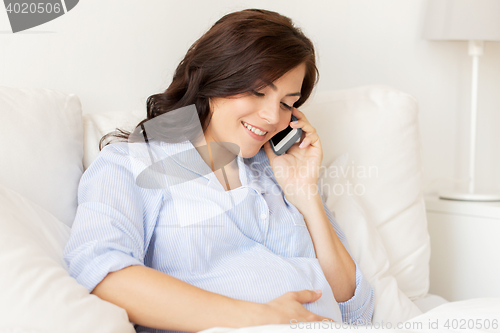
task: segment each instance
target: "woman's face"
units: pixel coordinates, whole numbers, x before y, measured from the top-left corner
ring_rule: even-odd
[[[253,93],[237,95],[227,98],[214,98],[210,101],[212,116],[208,127],[205,132],[205,138],[208,143],[212,141],[219,142],[229,142],[237,144],[240,148],[240,156],[247,158],[255,156],[266,141],[287,127],[291,120],[291,107],[300,97],[300,93],[306,69],[305,64],[301,64],[283,75],[271,84]]]

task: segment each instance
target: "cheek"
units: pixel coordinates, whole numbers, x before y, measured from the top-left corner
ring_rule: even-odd
[[[259,109],[251,97],[246,96],[244,97],[236,98],[231,101],[230,106],[231,118],[238,119],[246,117],[251,115]]]
[[[279,132],[285,129],[289,126],[291,119],[292,118],[288,119],[289,115],[285,116],[282,121],[281,119],[280,121],[280,126],[278,132]]]
[[[280,122],[280,123],[276,131],[277,132],[272,133],[271,137],[275,136],[275,135],[284,130],[288,127],[288,122],[284,121],[286,122]]]

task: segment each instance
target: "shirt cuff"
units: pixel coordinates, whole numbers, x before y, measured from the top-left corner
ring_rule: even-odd
[[[352,325],[366,325],[371,324],[374,307],[374,292],[369,282],[365,279],[356,262],[355,261],[356,269],[356,287],[354,295],[352,298],[344,302],[338,303],[340,309],[342,314],[342,320],[344,323],[348,323]]]
[[[108,273],[120,270],[126,267],[134,265],[138,265],[145,266],[142,262],[128,254],[116,250],[112,250],[97,257],[91,262],[87,263],[86,267],[76,278],[78,283],[86,287],[90,294],[96,286],[106,277]]]

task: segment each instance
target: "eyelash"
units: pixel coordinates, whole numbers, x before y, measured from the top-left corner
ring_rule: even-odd
[[[285,103],[281,102],[281,105],[286,108],[286,109],[291,111],[293,108],[293,107],[288,105]],[[259,97],[261,97],[265,96],[264,94],[256,91],[252,91],[253,94]]]

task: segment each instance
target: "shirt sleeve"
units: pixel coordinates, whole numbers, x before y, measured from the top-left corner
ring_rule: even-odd
[[[366,280],[353,257],[356,268],[356,289],[353,297],[347,301],[338,303],[342,316],[343,323],[348,323],[352,325],[366,325],[371,323],[374,309],[374,291],[368,281]],[[352,258],[352,255],[345,234],[341,229],[332,213],[323,200],[323,205],[328,218],[340,240]]]
[[[144,265],[144,257],[156,223],[157,217],[162,201],[161,191],[144,189],[136,185],[135,178],[131,168],[131,159],[125,145],[113,144],[105,147],[85,172],[81,178],[78,190],[78,208],[69,239],[63,254],[70,275],[91,292],[108,274],[132,265]]]

